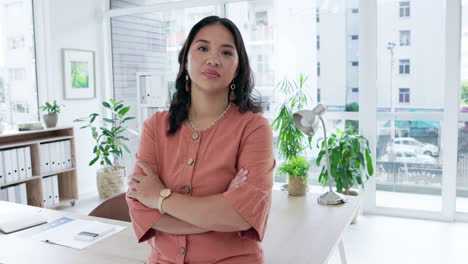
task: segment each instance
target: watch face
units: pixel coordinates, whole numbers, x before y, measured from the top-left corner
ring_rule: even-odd
[[[171,190],[169,189],[163,189],[162,191],[161,189],[160,196],[165,198],[169,196],[171,194]]]

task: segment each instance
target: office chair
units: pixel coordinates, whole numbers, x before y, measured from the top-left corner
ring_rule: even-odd
[[[131,222],[130,214],[129,213],[129,209],[125,197],[127,193],[122,193],[109,198],[103,202],[90,212],[88,216],[93,216],[111,219],[123,221]]]

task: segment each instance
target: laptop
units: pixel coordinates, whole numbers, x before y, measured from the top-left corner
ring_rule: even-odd
[[[17,213],[18,212],[12,213],[10,212],[9,214],[5,213],[0,213],[0,231],[6,234],[8,234],[25,229],[43,224],[47,222],[44,217],[36,213],[29,213],[25,212]]]

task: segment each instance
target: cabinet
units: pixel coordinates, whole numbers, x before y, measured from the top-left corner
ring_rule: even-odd
[[[78,192],[75,153],[74,131],[72,127],[65,127],[1,134],[0,137],[0,151],[4,166],[0,166],[0,170],[3,170],[4,178],[0,180],[0,189],[4,193],[8,193],[2,190],[10,189],[14,186],[26,186],[27,204],[33,206],[52,208],[69,204],[73,206],[78,198]],[[25,170],[31,169],[30,174],[20,175],[23,154],[24,154]],[[16,167],[19,176],[9,176],[7,181],[8,168],[14,172]],[[50,194],[52,199],[49,203],[46,199],[46,191]],[[15,155],[9,153],[16,153],[17,159],[10,157]],[[28,167],[28,157],[31,161]],[[53,191],[56,199],[52,196]]]

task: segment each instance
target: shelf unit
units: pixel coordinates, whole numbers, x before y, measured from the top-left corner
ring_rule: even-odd
[[[76,166],[75,149],[74,134],[73,127],[63,127],[61,128],[55,128],[0,134],[0,151],[8,149],[23,147],[30,147],[31,151],[31,155],[32,177],[17,181],[0,184],[0,188],[2,187],[24,183],[26,183],[28,205],[40,207],[44,207],[42,190],[43,178],[52,175],[58,175],[58,180],[59,194],[60,198],[59,202],[48,208],[54,208],[69,204],[73,206],[78,198],[78,192]],[[40,147],[40,143],[50,143],[69,139],[71,150],[71,168],[58,170],[44,173],[40,169],[41,160]]]

